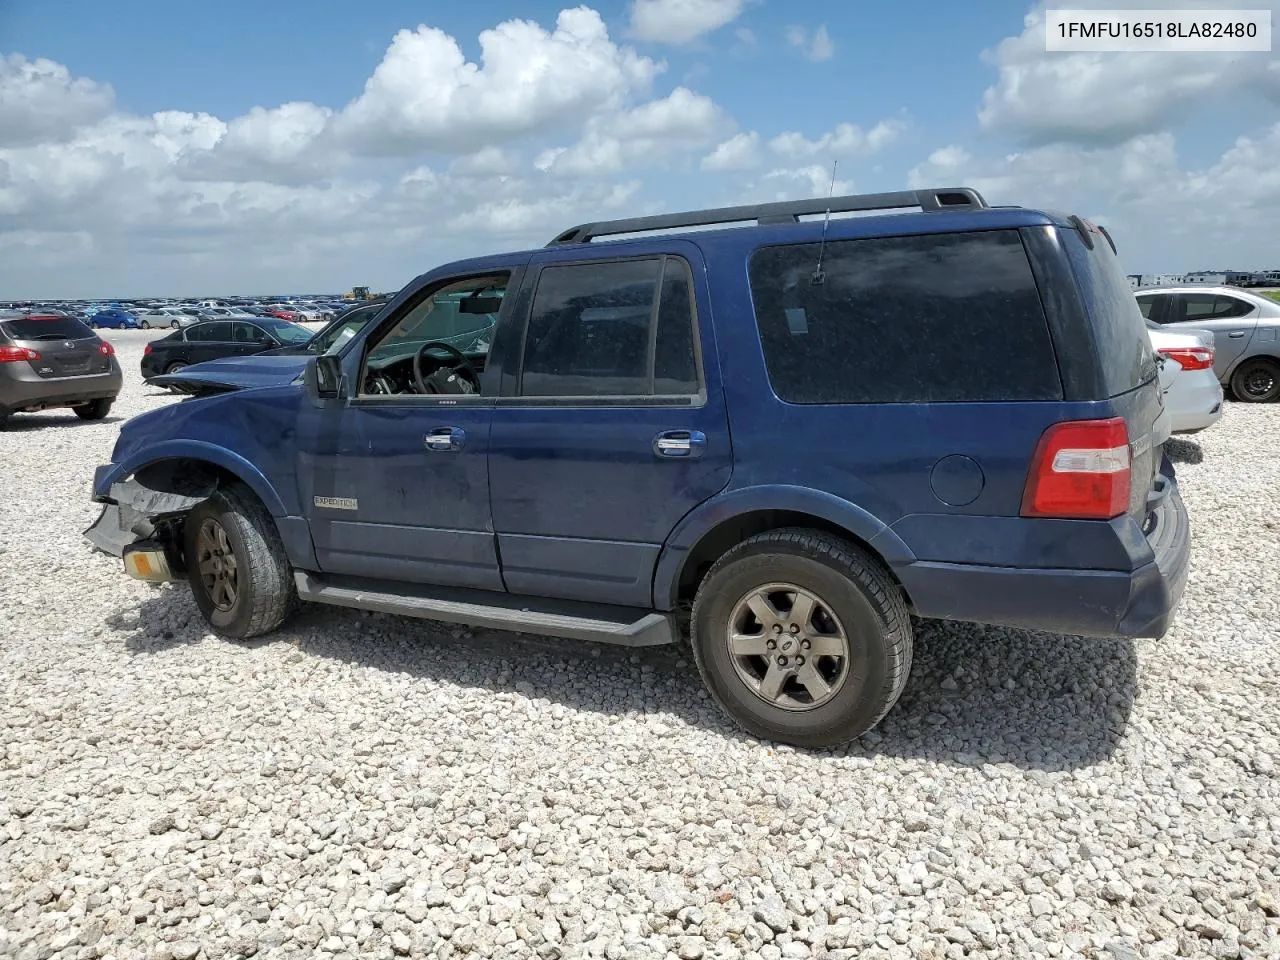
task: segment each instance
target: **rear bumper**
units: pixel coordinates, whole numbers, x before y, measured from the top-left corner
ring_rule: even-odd
[[[1173,433],[1188,433],[1200,431],[1216,423],[1222,417],[1223,390],[1211,370],[1182,372],[1164,399],[1170,416]]]
[[[920,617],[987,623],[1067,634],[1106,637],[1160,637],[1166,632],[1183,593],[1189,564],[1190,528],[1186,511],[1171,473],[1167,473],[1144,536],[1151,552],[1132,570],[1030,569],[919,561],[899,568],[897,572]]]
[[[36,408],[65,406],[82,403],[98,399],[115,398],[122,389],[122,376],[118,366],[114,362],[107,373],[71,377],[41,378],[33,372],[28,376],[16,376],[12,374],[0,378],[0,409],[18,411]]]

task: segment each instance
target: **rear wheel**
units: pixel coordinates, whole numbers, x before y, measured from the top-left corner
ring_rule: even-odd
[[[73,407],[75,414],[82,420],[90,421],[103,419],[108,415],[113,403],[113,398],[101,398]]]
[[[797,528],[772,531],[752,537],[732,549],[713,566],[699,588],[692,615],[692,648],[703,680],[718,703],[741,727],[756,736],[808,747],[834,746],[852,740],[876,725],[900,697],[910,668],[913,634],[901,592],[880,564],[848,541],[817,531]]]
[[[151,329],[149,321],[144,319],[140,323],[140,328],[146,330]]]
[[[246,639],[273,631],[284,621],[297,601],[290,567],[273,518],[253,493],[241,484],[222,489],[187,513],[184,531],[184,557],[193,597],[204,618],[217,633],[233,639]]]
[[[1231,377],[1232,392],[1239,400],[1247,402],[1274,402],[1280,399],[1280,364],[1266,358],[1254,358],[1242,362]]]
[[[175,320],[170,325],[171,329],[175,330],[180,329],[181,325],[180,322]]]
[[[167,374],[172,374],[180,371],[188,365],[184,362],[175,362],[166,367],[164,372]]]

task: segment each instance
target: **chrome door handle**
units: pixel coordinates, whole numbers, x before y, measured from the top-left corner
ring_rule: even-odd
[[[439,427],[433,429],[424,436],[424,444],[428,450],[440,452],[449,452],[461,450],[465,441],[465,433],[461,428],[453,427]]]
[[[663,458],[696,458],[702,456],[706,443],[706,437],[701,431],[673,430],[661,433],[656,436],[653,443],[653,449],[656,455]]]
[[[1229,337],[1234,339],[1243,338],[1245,335],[1245,331],[1232,331],[1228,333]]]

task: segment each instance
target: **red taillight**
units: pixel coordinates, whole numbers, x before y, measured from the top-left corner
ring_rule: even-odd
[[[113,347],[108,341],[102,341],[97,351],[102,355],[108,357],[112,356],[115,352]]]
[[[1021,508],[1021,516],[1081,519],[1108,519],[1124,514],[1129,502],[1131,482],[1131,459],[1126,423],[1119,417],[1102,420],[1072,421],[1055,424],[1046,430],[1038,443],[1028,476]]]
[[[149,343],[144,346],[144,355],[149,355],[152,351],[152,345]]]
[[[33,349],[23,347],[8,345],[0,345],[0,362],[9,362],[36,361],[41,359],[41,354],[37,351]]]
[[[1168,348],[1159,350],[1160,354],[1177,362],[1183,370],[1202,370],[1212,367],[1214,362],[1214,349],[1209,347],[1195,347],[1193,348]]]

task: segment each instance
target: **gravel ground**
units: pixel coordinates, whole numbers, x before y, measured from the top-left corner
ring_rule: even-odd
[[[0,956],[149,958],[363,956],[893,958],[1042,955],[1055,957],[1280,956],[1280,630],[1280,543],[1274,509],[1280,482],[1280,409],[1229,405],[1222,423],[1194,442],[1176,442],[1184,494],[1195,523],[1194,568],[1176,625],[1162,641],[1113,642],[947,624],[920,624],[914,673],[901,703],[879,730],[838,753],[811,753],[755,742],[728,726],[701,687],[688,656],[670,651],[628,652],[315,607],[267,641],[237,646],[209,635],[185,589],[136,584],[79,537],[97,513],[86,498],[93,466],[106,461],[122,418],[174,400],[144,387],[136,373],[144,334],[112,333],[130,380],[109,422],[88,425],[63,412],[19,417],[0,432],[6,498],[0,532]]]

